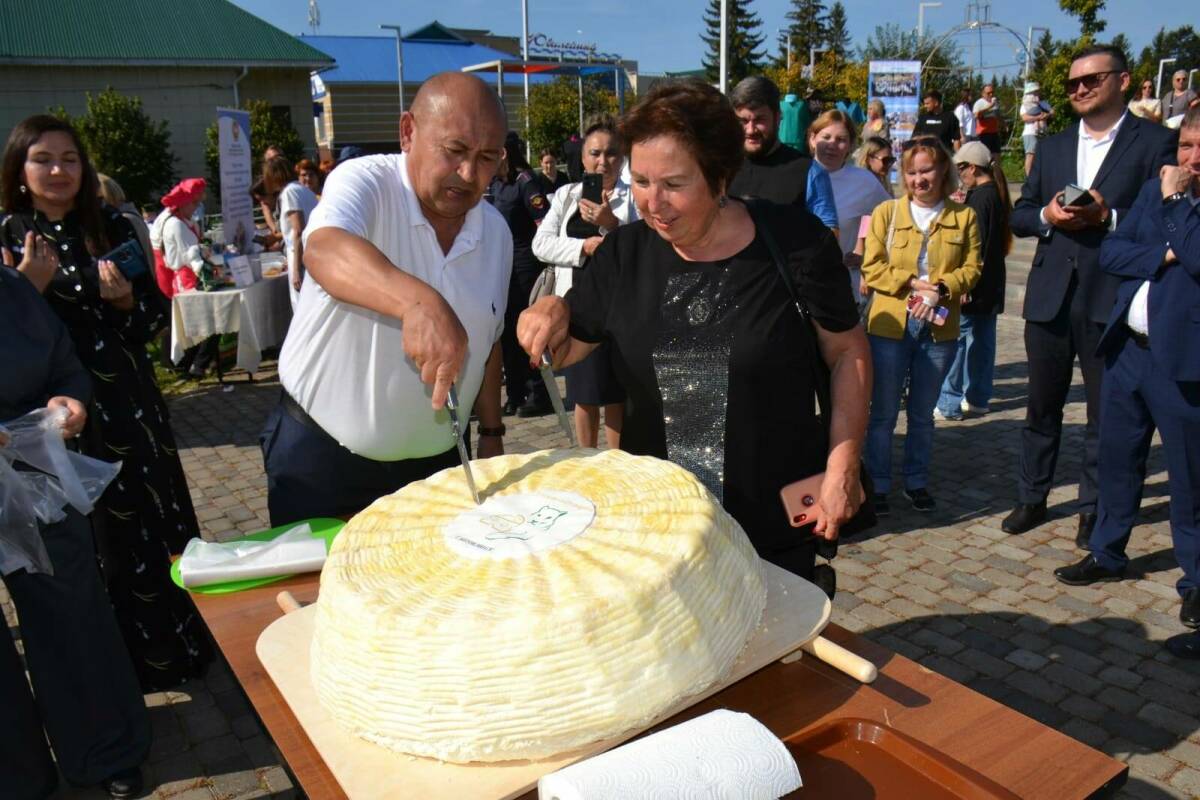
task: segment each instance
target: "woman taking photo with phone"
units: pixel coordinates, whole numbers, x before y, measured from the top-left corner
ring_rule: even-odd
[[[533,253],[541,262],[554,266],[554,294],[563,298],[574,283],[576,270],[585,270],[591,257],[607,233],[638,218],[630,193],[630,187],[620,179],[623,157],[615,122],[610,116],[603,116],[590,123],[585,131],[582,154],[585,181],[564,186],[555,192],[548,212],[541,222],[532,244]],[[604,410],[605,439],[608,447],[618,448],[623,425],[625,392],[614,372],[608,347],[602,345],[586,359],[566,370],[567,401],[575,403],[574,419],[579,443],[585,447],[596,447],[599,439],[600,408]]]
[[[77,355],[93,381],[94,400],[79,442],[83,453],[107,461],[122,461],[122,470],[99,501],[91,518],[101,566],[122,633],[145,692],[171,688],[200,673],[212,656],[207,635],[186,596],[169,583],[169,554],[181,552],[187,540],[200,534],[169,422],[168,409],[157,387],[147,345],[168,322],[166,303],[158,290],[146,254],[141,253],[141,269],[127,278],[104,256],[130,240],[141,252],[131,225],[117,211],[101,204],[96,175],[73,127],[56,117],[37,115],[22,121],[10,133],[0,169],[0,197],[8,213],[0,222],[0,252],[5,262],[25,275],[67,327]]]
[[[933,511],[937,505],[927,488],[933,433],[933,413],[944,378],[958,346],[960,298],[972,289],[980,277],[980,237],[974,210],[949,198],[958,181],[949,154],[936,138],[923,136],[905,142],[900,165],[907,196],[879,205],[872,214],[861,277],[874,294],[866,326],[875,370],[865,458],[875,489],[874,507],[879,515],[888,513],[887,497],[891,484],[892,438],[907,377],[907,433],[904,452],[904,493],[917,511]]]

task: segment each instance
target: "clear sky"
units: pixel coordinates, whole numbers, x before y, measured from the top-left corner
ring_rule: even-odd
[[[528,0],[531,33],[542,32],[555,39],[595,43],[599,50],[639,61],[639,71],[650,73],[698,68],[705,49],[700,37],[706,0]],[[414,29],[436,19],[449,27],[486,28],[497,34],[521,36],[521,0],[440,0],[436,3],[406,0],[318,0],[321,12],[320,34],[379,35],[378,24],[386,23]],[[1103,16],[1109,24],[1101,39],[1123,31],[1138,52],[1164,24],[1169,28],[1200,21],[1195,0],[1110,0]],[[991,5],[991,20],[1015,30],[1024,38],[1029,26],[1048,27],[1057,39],[1077,36],[1078,24],[1058,10],[1055,0],[1001,0]],[[876,26],[891,22],[916,28],[918,0],[843,0],[855,46],[863,44]],[[1008,33],[965,33],[953,36],[971,64],[978,64],[981,54],[986,73],[1010,71],[1000,65],[1013,63],[1015,39]],[[233,0],[236,4],[292,34],[308,33],[307,14],[308,0]],[[945,34],[966,19],[967,0],[942,0],[941,8],[926,8],[925,22],[932,35]],[[751,0],[773,43],[775,31],[783,26],[789,0]]]

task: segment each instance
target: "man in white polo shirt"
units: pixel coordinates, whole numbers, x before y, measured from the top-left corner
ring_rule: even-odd
[[[460,462],[444,402],[453,381],[465,416],[473,404],[479,417],[479,456],[502,454],[499,338],[502,331],[513,250],[509,229],[498,212],[480,199],[499,165],[506,128],[505,113],[494,92],[478,79],[462,73],[444,73],[427,80],[400,122],[402,154],[369,156],[346,163],[332,173],[305,232],[305,264],[309,274],[280,357],[281,402],[268,419],[261,441],[268,480],[268,502],[272,526],[318,516],[338,516],[356,513],[378,497]]]

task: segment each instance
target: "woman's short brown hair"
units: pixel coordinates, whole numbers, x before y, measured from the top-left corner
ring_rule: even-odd
[[[671,136],[681,142],[695,160],[714,197],[725,191],[742,164],[744,135],[733,108],[726,97],[711,85],[698,80],[689,79],[658,84],[624,117],[619,126],[620,135],[627,153],[631,153],[633,145],[661,136]]]
[[[811,139],[816,137],[822,130],[835,124],[841,124],[846,130],[849,137],[849,148],[855,148],[857,140],[857,131],[852,119],[840,109],[831,109],[820,114],[809,126],[807,136]]]
[[[291,164],[283,156],[267,160],[263,165],[263,178],[268,191],[279,192],[293,180],[295,176]]]
[[[900,168],[902,173],[906,173],[917,153],[926,153],[934,161],[934,167],[942,169],[941,195],[942,199],[947,199],[958,187],[959,183],[957,171],[952,162],[952,157],[938,138],[930,136],[919,136],[905,142],[902,148],[901,163]],[[906,182],[905,184],[906,194],[908,193]]]

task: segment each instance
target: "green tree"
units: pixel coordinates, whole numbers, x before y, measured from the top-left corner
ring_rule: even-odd
[[[760,48],[765,40],[765,36],[759,32],[761,21],[749,7],[751,0],[727,0],[727,37],[728,81],[730,88],[743,78],[761,72],[766,55]],[[720,32],[721,0],[710,0],[704,15],[706,33],[700,36],[709,50],[702,62],[708,81],[715,83],[719,81],[720,59]]]
[[[1093,38],[1105,29],[1107,24],[1099,15],[1106,5],[1106,0],[1059,0],[1059,7],[1069,15],[1077,17],[1080,22],[1081,36]]]
[[[1156,79],[1160,59],[1175,58],[1175,63],[1167,65],[1168,74],[1178,68],[1189,69],[1200,65],[1200,37],[1190,24],[1169,31],[1161,27],[1147,47],[1143,49],[1135,73],[1139,79]],[[1170,82],[1164,79],[1164,86],[1170,88]]]
[[[537,156],[544,148],[560,153],[562,144],[572,133],[579,133],[579,96],[576,80],[567,76],[559,76],[555,81],[530,87],[529,122],[526,137],[536,161]],[[596,82],[585,79],[583,85],[584,117],[599,113],[617,114],[618,109],[617,99],[613,92]],[[626,94],[627,108],[635,101]],[[523,118],[524,114],[519,113],[517,118]]]
[[[791,0],[791,8],[784,17],[789,21],[786,35],[791,37],[793,52],[793,61],[808,63],[810,47],[829,48],[828,38],[829,24],[828,14],[822,0]],[[781,45],[786,53],[786,39],[782,39]]]
[[[121,94],[109,86],[95,98],[88,92],[85,115],[73,119],[61,106],[53,113],[70,122],[77,131],[96,170],[112,177],[119,183],[130,201],[139,206],[148,204],[171,187],[175,177],[174,164],[176,160],[170,148],[170,133],[164,120],[154,121],[143,111],[141,99]]]
[[[831,6],[828,17],[828,27],[826,40],[831,51],[840,59],[845,59],[850,53],[852,40],[848,28],[848,24],[844,5],[839,1]]]
[[[283,151],[287,159],[294,164],[305,156],[304,145],[286,110],[274,107],[266,100],[251,99],[243,102],[241,108],[250,113],[250,138],[255,168],[261,161],[262,155],[267,145],[275,145]],[[210,180],[209,197],[219,201],[220,194],[220,176],[218,126],[215,120],[206,130],[205,160]]]

